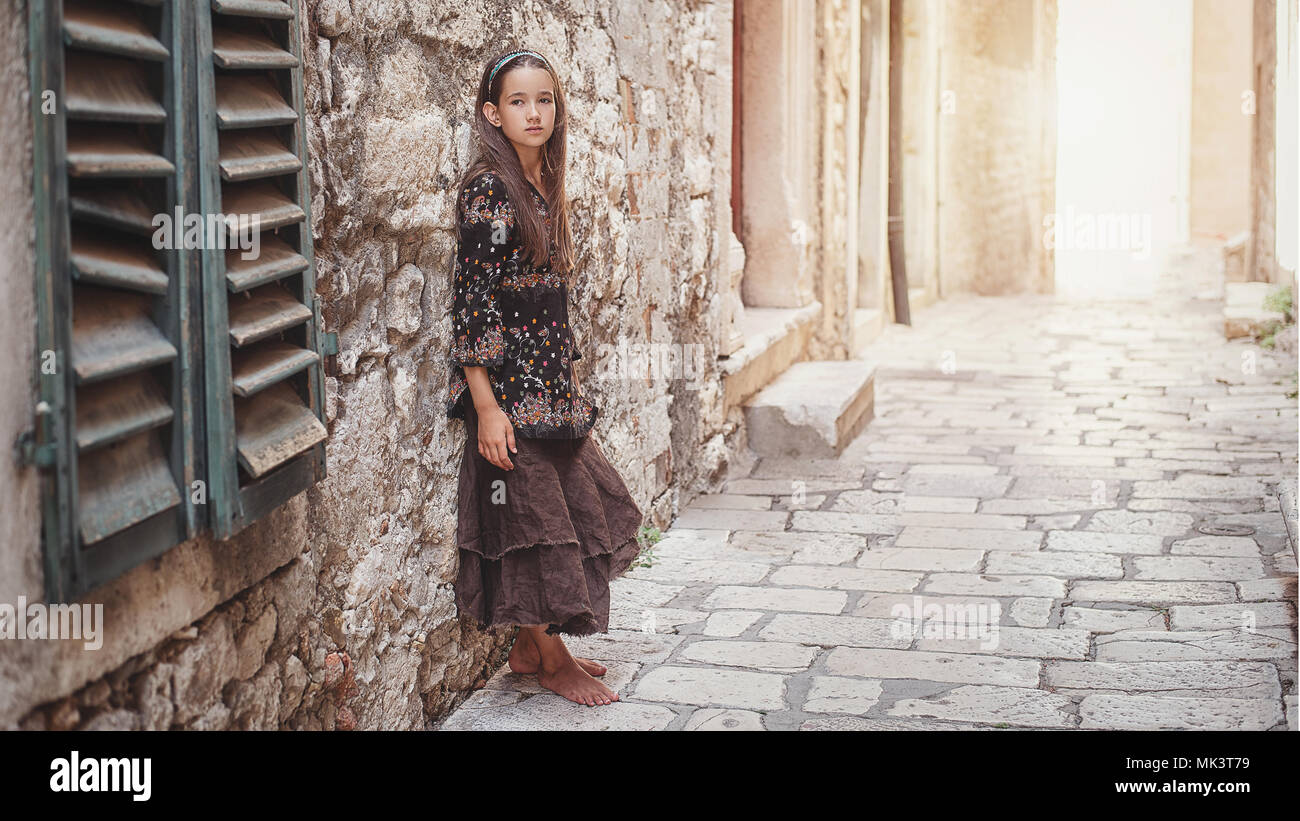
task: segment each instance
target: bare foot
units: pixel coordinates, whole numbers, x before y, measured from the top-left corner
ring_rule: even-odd
[[[569,655],[568,659],[563,660],[555,670],[548,670],[544,667],[539,668],[537,675],[539,684],[574,702],[589,706],[606,705],[619,700],[619,696],[603,684],[590,676],[578,665],[573,657]]]
[[[537,673],[540,668],[540,652],[530,633],[526,630],[521,629],[507,659],[510,669],[516,674],[530,674]],[[580,668],[589,675],[599,677],[607,674],[607,668],[599,663],[582,657],[573,657]]]

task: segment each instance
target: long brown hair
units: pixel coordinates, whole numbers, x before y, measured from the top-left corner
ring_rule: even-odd
[[[492,69],[508,52],[502,52],[487,62],[482,72],[474,113],[475,130],[479,137],[480,152],[461,180],[457,195],[457,219],[463,219],[460,209],[459,194],[473,178],[486,171],[492,171],[503,181],[519,225],[524,246],[523,259],[533,265],[546,265],[553,250],[555,258],[554,270],[568,280],[574,264],[565,181],[567,134],[567,106],[560,82],[550,64],[527,54],[514,58],[489,81]],[[532,202],[532,193],[513,145],[500,128],[492,124],[483,113],[484,102],[499,106],[503,83],[509,72],[522,67],[540,68],[548,72],[553,84],[556,109],[553,133],[542,147],[542,186],[538,187],[545,198],[551,222],[550,237],[546,235],[545,224],[536,209],[520,205]]]

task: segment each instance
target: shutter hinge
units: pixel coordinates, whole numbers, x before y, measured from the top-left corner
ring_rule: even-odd
[[[338,377],[338,371],[337,357],[338,351],[338,336],[337,332],[320,333],[320,342],[322,353],[324,357],[324,375],[330,377]]]
[[[52,417],[51,409],[48,403],[43,400],[37,403],[34,430],[23,431],[17,438],[14,445],[16,459],[20,465],[34,465],[40,468],[48,468],[56,463],[57,449],[51,435]]]

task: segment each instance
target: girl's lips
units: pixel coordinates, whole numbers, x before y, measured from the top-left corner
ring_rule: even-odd
[[[526,131],[531,133],[534,132],[539,132],[543,129],[540,127],[534,127],[530,128],[527,128]]]

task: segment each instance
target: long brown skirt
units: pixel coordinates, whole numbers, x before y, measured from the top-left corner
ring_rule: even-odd
[[[459,609],[484,626],[548,624],[548,633],[583,635],[608,631],[610,601],[609,582],[624,572],[641,551],[636,537],[644,517],[618,474],[590,436],[579,439],[540,439],[516,437],[517,452],[508,455],[515,468],[508,471],[491,464],[477,450],[477,415],[471,405],[466,410],[466,442],[460,468],[457,542],[460,561],[455,593]]]

